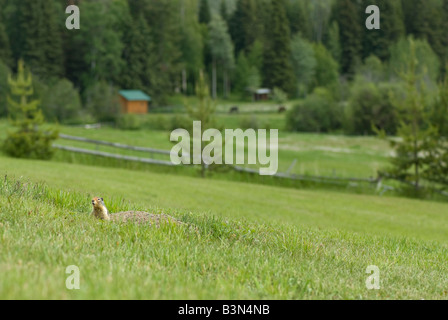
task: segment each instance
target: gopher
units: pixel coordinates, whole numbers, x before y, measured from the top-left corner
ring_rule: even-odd
[[[163,214],[151,214],[147,212],[137,211],[133,211],[121,212],[110,214],[107,208],[104,203],[104,199],[102,198],[96,197],[92,199],[93,210],[92,214],[95,218],[107,221],[122,222],[132,222],[140,224],[146,224],[160,226],[160,222],[167,222],[177,224],[179,225],[183,223],[176,219],[170,216]]]

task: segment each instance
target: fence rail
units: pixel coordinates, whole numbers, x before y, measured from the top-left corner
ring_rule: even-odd
[[[91,155],[110,158],[121,160],[131,161],[144,163],[151,164],[155,164],[169,166],[174,166],[174,164],[169,161],[158,160],[149,158],[145,158],[130,156],[121,155],[105,152],[85,149],[73,147],[63,146],[55,144],[52,146],[57,149],[62,150],[78,153]]]
[[[150,148],[134,146],[117,143],[98,140],[95,140],[86,138],[67,135],[63,134],[61,134],[58,136],[62,139],[83,142],[90,143],[98,145],[102,145],[107,146],[114,147],[122,149],[152,153],[157,154],[170,155],[170,151]]]
[[[360,183],[365,183],[375,188],[382,196],[385,192],[395,190],[395,188],[390,186],[384,185],[381,178],[348,178],[325,176],[315,176],[299,175],[290,173],[297,160],[294,161],[286,172],[279,172],[272,176],[279,178],[292,180],[312,182],[356,187]],[[172,167],[177,166],[170,161],[158,160],[157,159],[129,156],[94,150],[93,150],[55,144],[52,146],[57,149],[77,153],[129,161],[168,166]],[[58,136],[62,139],[106,146],[135,151],[139,151],[153,154],[170,155],[172,151],[136,146],[85,138],[61,134]],[[259,175],[259,169],[246,168],[234,165],[232,168],[236,171]],[[438,193],[448,197],[447,191],[437,190]]]

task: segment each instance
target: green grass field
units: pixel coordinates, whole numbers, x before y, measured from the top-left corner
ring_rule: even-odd
[[[0,156],[0,163],[0,298],[75,299],[396,299],[446,299],[448,282],[446,261],[448,257],[448,204],[396,198],[293,189],[154,173],[52,162],[18,160]],[[134,225],[117,225],[94,220],[89,217],[90,198],[95,195],[103,196],[111,211],[138,209],[169,214],[197,228],[167,226],[158,229]],[[370,264],[380,268],[381,290],[367,290],[365,284],[368,275],[364,272]],[[80,290],[67,290],[65,269],[71,265],[79,266],[80,273]]]
[[[388,156],[390,156],[391,150],[386,142],[374,137],[350,137],[331,135],[305,134],[291,133],[279,131],[279,172],[286,172],[295,159],[298,163],[289,171],[294,174],[362,178],[376,177],[378,170],[384,168],[388,165]],[[63,126],[59,130],[64,134],[139,146],[170,150],[174,144],[169,141],[170,131],[141,130],[135,131],[124,131],[106,127],[99,130],[86,130],[82,128]],[[98,150],[109,152],[144,157],[149,155],[140,152],[124,151],[109,147],[100,146]],[[90,149],[96,149],[95,145],[71,141],[57,140],[58,144]],[[166,157],[154,156],[158,159],[169,159]]]

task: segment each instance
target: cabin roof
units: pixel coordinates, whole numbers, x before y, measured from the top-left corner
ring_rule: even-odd
[[[119,94],[127,100],[130,101],[150,101],[152,100],[151,97],[144,93],[143,91],[139,90],[122,90],[118,92],[120,93]]]
[[[260,88],[254,91],[256,92],[254,93],[259,94],[270,94],[271,92],[271,90],[266,88]]]

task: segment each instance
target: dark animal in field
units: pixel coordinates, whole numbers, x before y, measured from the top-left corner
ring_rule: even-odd
[[[278,109],[278,113],[282,113],[286,112],[286,107],[282,106],[281,105]]]
[[[233,113],[239,113],[239,108],[237,106],[233,106],[230,110],[231,115]]]

